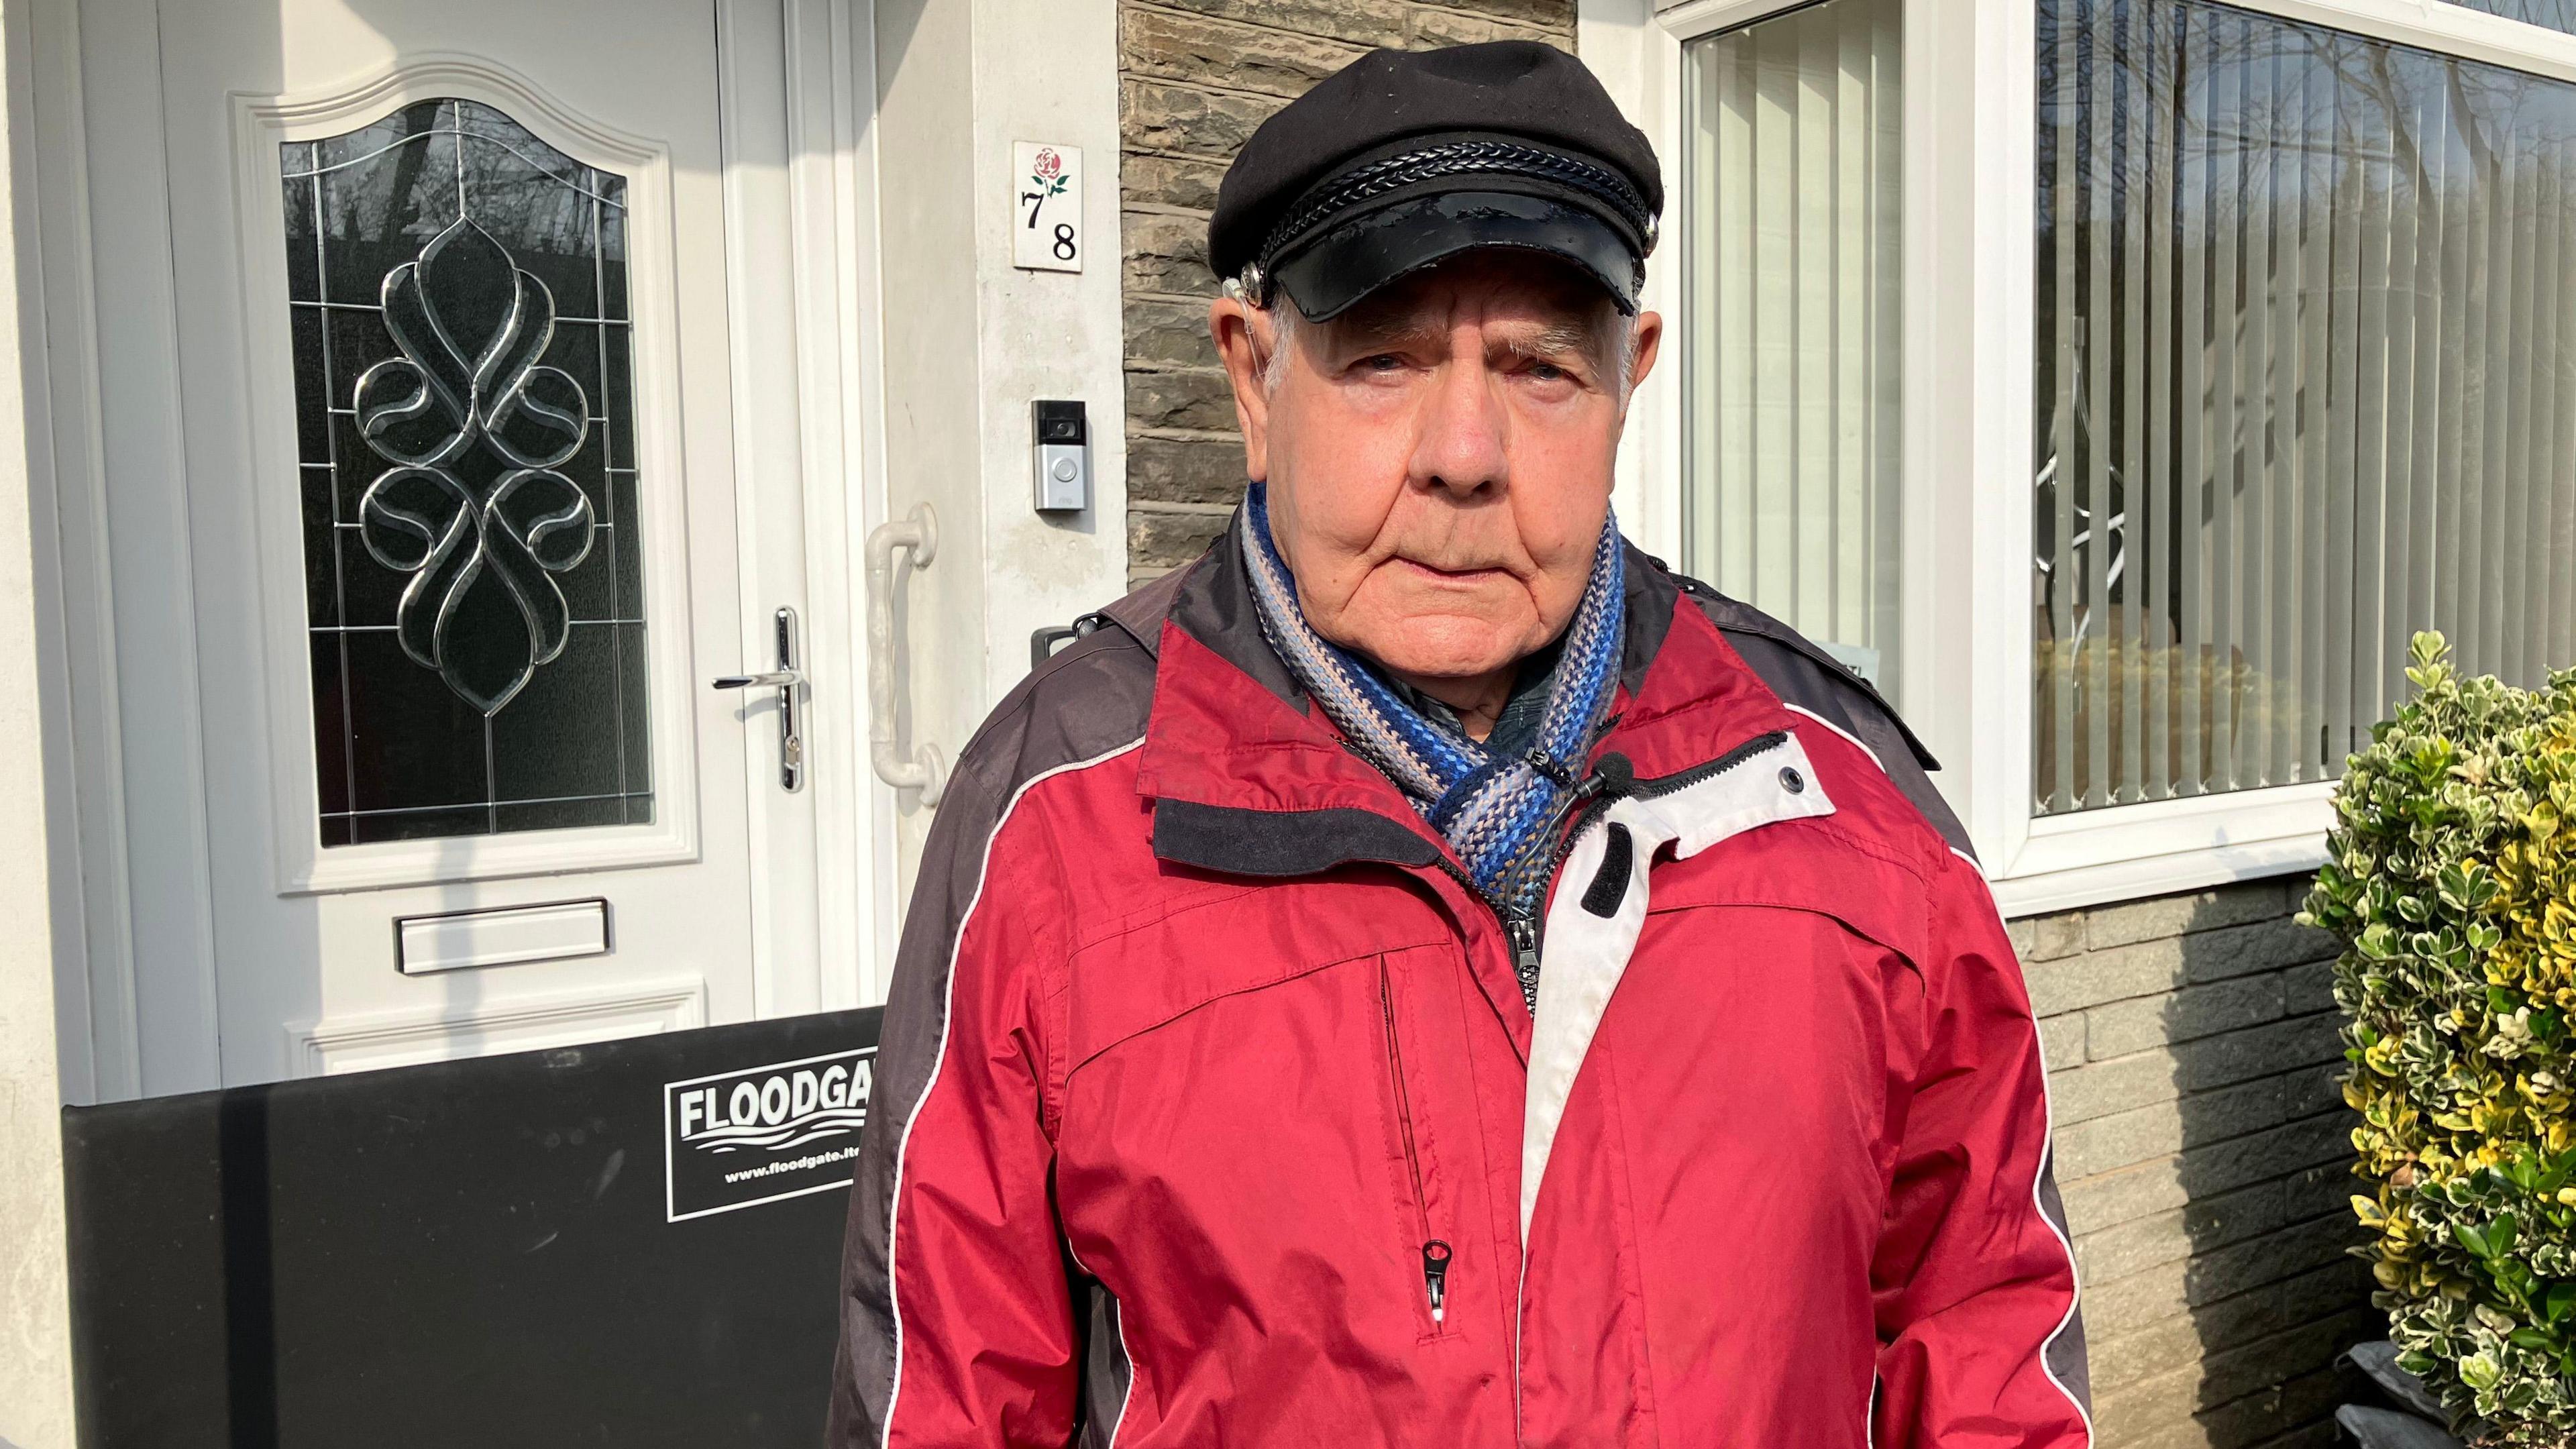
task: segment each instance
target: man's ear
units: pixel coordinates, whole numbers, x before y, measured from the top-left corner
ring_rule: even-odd
[[[1269,398],[1264,378],[1270,348],[1277,340],[1266,318],[1238,297],[1221,296],[1210,303],[1209,328],[1230,383],[1246,453],[1246,476],[1252,482],[1267,482],[1267,430]]]
[[[1645,310],[1637,316],[1632,325],[1633,356],[1626,396],[1622,402],[1622,412],[1650,373],[1657,359],[1663,327],[1660,314]]]

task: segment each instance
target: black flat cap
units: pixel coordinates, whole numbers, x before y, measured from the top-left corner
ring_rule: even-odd
[[[1580,60],[1538,41],[1502,41],[1421,52],[1374,50],[1323,81],[1265,122],[1247,142],[1223,179],[1209,231],[1209,261],[1222,278],[1258,265],[1262,305],[1283,289],[1310,319],[1328,319],[1394,279],[1472,247],[1521,247],[1549,253],[1590,273],[1632,314],[1664,200],[1659,167],[1648,138],[1630,123]]]

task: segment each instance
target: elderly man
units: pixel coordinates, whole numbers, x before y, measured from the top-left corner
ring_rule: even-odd
[[[1653,152],[1578,62],[1542,46],[1513,43],[1364,57],[1265,124],[1232,167],[1210,229],[1211,259],[1232,282],[1210,313],[1245,435],[1251,495],[1204,559],[1130,597],[1008,699],[966,751],[934,828],[897,966],[850,1221],[834,1445],[1647,1445],[1795,1449],[2086,1444],[2073,1271],[2054,1213],[2039,1046],[2004,928],[1911,739],[1870,690],[1792,633],[1625,546],[1610,512],[1614,455],[1632,386],[1656,364],[1661,322],[1636,306],[1662,195]]]

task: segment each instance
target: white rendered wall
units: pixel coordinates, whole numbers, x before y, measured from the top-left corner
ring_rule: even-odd
[[[6,41],[6,68],[0,91],[8,144],[0,150],[0,213],[14,222],[0,237],[0,363],[0,678],[16,686],[0,690],[0,923],[0,1092],[0,1444],[20,1449],[70,1449],[73,1427],[61,1153],[61,1090],[56,1038],[42,710],[38,648],[37,590],[33,564],[29,455],[20,338],[18,238],[33,214],[18,180],[28,173],[24,10],[11,0],[0,11],[0,40]]]
[[[1106,605],[1127,590],[1116,6],[1044,0],[979,0],[974,8],[976,277],[981,361],[979,387],[987,612],[983,698],[988,708],[1027,673],[1030,631]],[[1080,146],[1086,170],[1084,212],[1088,259],[1082,273],[1017,270],[1011,266],[1015,139]],[[1079,515],[1039,515],[1032,506],[1031,399],[1080,399],[1087,404],[1095,485],[1092,507]]]
[[[951,763],[986,713],[1028,672],[1030,632],[1098,608],[1125,592],[1126,560],[1115,7],[1046,0],[877,0],[875,20],[884,397],[884,517],[898,517],[925,498],[938,510],[940,554],[906,585],[906,681],[912,715],[907,739],[934,744]],[[1015,140],[1076,146],[1084,153],[1084,271],[1020,271],[1011,266]],[[1032,509],[1032,399],[1077,399],[1087,404],[1095,485],[1092,507],[1076,515],[1040,515]],[[930,814],[907,806],[903,825],[904,893]]]

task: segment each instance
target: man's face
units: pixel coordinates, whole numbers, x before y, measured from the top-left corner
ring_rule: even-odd
[[[1597,285],[1546,259],[1495,250],[1471,254],[1397,282],[1326,324],[1296,322],[1274,368],[1271,319],[1229,299],[1215,303],[1210,320],[1232,380],[1252,479],[1267,483],[1274,538],[1295,579],[1306,616],[1321,635],[1414,679],[1468,678],[1501,670],[1555,638],[1576,611],[1608,507],[1626,400],[1618,356],[1631,328]],[[1634,377],[1652,364],[1661,323],[1651,312],[1634,321]]]

